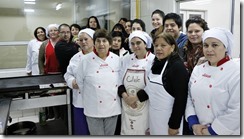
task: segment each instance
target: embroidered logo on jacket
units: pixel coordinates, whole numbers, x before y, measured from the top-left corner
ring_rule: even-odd
[[[205,73],[202,75],[204,77],[211,78],[211,75],[209,75]]]

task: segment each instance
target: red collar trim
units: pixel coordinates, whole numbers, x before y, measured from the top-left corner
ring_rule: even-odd
[[[150,51],[149,51],[145,54],[144,59],[150,54]],[[134,56],[137,58],[138,58],[136,55]]]
[[[99,58],[99,56],[97,52],[95,48],[93,51]],[[109,51],[108,50],[107,57],[109,55]]]
[[[221,65],[230,60],[229,56],[227,56],[222,59],[217,63],[217,67]],[[212,65],[210,63],[209,61],[209,65]]]

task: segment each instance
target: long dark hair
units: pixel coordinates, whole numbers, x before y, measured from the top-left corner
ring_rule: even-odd
[[[90,16],[87,21],[87,26],[86,24],[87,28],[90,28],[94,30],[99,29],[101,28],[98,20],[96,16]],[[89,23],[91,18],[94,18],[97,24],[97,28],[94,28],[90,27]]]
[[[47,37],[45,28],[41,27],[37,27],[34,31],[34,35],[37,40],[39,40],[37,36],[37,32],[39,28],[40,29],[44,32],[45,36],[45,37],[44,41],[45,40],[49,39]],[[42,41],[41,39],[40,41]]]

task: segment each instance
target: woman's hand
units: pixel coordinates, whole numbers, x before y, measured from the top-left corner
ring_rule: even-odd
[[[78,85],[75,79],[72,81],[72,85],[73,89],[79,89]]]
[[[211,135],[208,130],[208,128],[204,128],[202,131],[202,135]]]
[[[193,132],[195,135],[203,135],[202,132],[202,130],[207,128],[207,126],[199,124],[195,124],[192,126]]]
[[[199,59],[197,63],[197,65],[199,65],[207,61],[208,60],[204,57],[203,57],[199,58]]]
[[[179,130],[177,129],[168,128],[168,134],[171,135],[177,135],[179,132]]]
[[[129,95],[125,100],[127,104],[133,108],[136,108],[137,106],[136,101],[137,103],[138,99],[137,96],[135,96]]]
[[[136,103],[138,99],[137,96],[128,95],[125,91],[123,94],[122,92],[122,97],[126,104],[133,108],[136,108],[137,107]]]

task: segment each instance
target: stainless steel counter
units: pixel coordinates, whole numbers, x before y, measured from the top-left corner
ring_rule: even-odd
[[[6,99],[0,99],[0,121],[2,121],[3,126],[3,130],[4,132],[7,126],[7,120],[9,116],[9,112],[11,111],[28,109],[44,107],[63,105],[67,105],[68,107],[68,132],[70,136],[72,134],[71,113],[70,90],[67,86],[66,83],[63,78],[62,75],[40,75],[36,76],[16,77],[4,78],[0,78],[0,97],[3,96],[4,98],[9,97]],[[36,96],[35,92],[41,92],[44,91],[44,93],[57,93],[53,95],[48,95],[44,97]],[[15,95],[19,96],[17,95],[26,96],[22,99],[14,99]],[[62,92],[65,90],[67,91],[64,93],[58,93],[56,92]],[[2,134],[4,133],[3,131]]]

